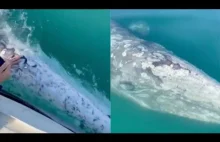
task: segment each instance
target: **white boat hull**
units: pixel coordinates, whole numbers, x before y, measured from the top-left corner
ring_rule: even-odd
[[[0,133],[72,133],[71,131],[65,128],[59,124],[50,119],[23,105],[16,102],[5,97],[0,95]]]

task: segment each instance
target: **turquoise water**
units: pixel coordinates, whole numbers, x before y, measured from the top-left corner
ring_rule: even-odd
[[[220,21],[219,17],[220,11],[211,11],[205,10],[201,11],[190,10],[192,11],[176,10],[144,10],[134,11],[128,10],[124,11],[116,10],[111,12],[112,18],[113,19],[125,28],[129,29],[130,24],[137,22],[142,22],[149,26],[150,30],[149,35],[145,35],[129,30],[136,36],[146,40],[155,42],[161,44],[167,49],[173,52],[174,54],[191,63],[208,74],[208,75],[217,80],[220,81],[220,42],[219,38],[220,34]],[[144,109],[130,101],[114,94],[112,94],[112,132],[220,132],[220,125],[216,124],[207,123],[167,114]]]
[[[104,97],[107,98],[106,108],[110,109],[109,103],[110,99],[110,88],[109,84],[110,72],[109,60],[110,43],[109,10],[11,10],[5,18],[0,17],[0,19],[4,19],[18,39],[22,42],[23,46],[30,45],[30,48],[37,49],[39,46],[47,56],[51,58],[47,63],[50,65],[52,70],[63,77],[68,80],[74,80],[76,84],[72,84],[75,89],[88,91],[92,95],[96,96],[97,102],[103,103],[104,101],[99,99]],[[25,100],[40,108],[61,121],[72,127],[76,127],[75,120],[66,114],[66,112],[61,112],[46,102],[35,98],[33,94],[27,93],[26,90],[13,90],[17,93],[14,95],[20,94],[20,97]],[[68,72],[69,76],[62,76]],[[61,65],[57,64],[58,61]],[[79,86],[81,88],[75,88]]]
[[[111,98],[112,106],[112,118],[111,123],[112,133],[208,133],[206,132],[213,133],[219,133],[220,131],[220,125],[213,124],[209,123],[206,123],[194,120],[181,117],[164,113],[148,110],[139,106],[138,104],[134,103],[127,99],[119,96],[115,94],[112,94]]]
[[[26,10],[28,15],[27,24],[35,29],[33,33],[33,38],[38,40],[42,49],[48,56],[52,56],[59,60],[65,69],[77,76],[85,80],[91,84],[97,83],[97,88],[104,93],[109,97],[109,88],[110,68],[108,64],[110,62],[109,55],[109,46],[110,42],[109,37],[109,11],[105,10],[39,10]],[[84,75],[78,74],[77,73],[73,66],[75,63],[76,68],[82,71],[85,69],[89,71],[83,71]],[[95,76],[95,81],[93,80],[93,76]]]

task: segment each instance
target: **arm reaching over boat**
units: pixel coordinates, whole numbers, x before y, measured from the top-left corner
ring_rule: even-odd
[[[0,83],[4,82],[6,80],[9,78],[10,74],[11,65],[9,61],[5,61],[0,68]]]
[[[20,58],[20,57],[19,55],[14,53],[13,51],[10,58],[10,56],[6,58],[6,57],[3,56],[2,59],[4,62],[0,67],[0,83],[4,82],[6,80],[10,77],[11,67],[13,65],[18,63]],[[1,53],[3,52],[7,52],[7,51],[6,47],[4,51],[3,49]]]

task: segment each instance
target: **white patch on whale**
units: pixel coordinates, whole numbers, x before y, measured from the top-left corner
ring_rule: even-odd
[[[120,61],[119,66],[120,68],[123,67],[122,61]]]
[[[136,57],[140,57],[139,58],[143,56],[144,54],[144,52],[140,52],[142,53],[136,53],[132,54],[132,56]]]
[[[127,55],[126,50],[122,53],[123,58],[124,57]]]
[[[124,47],[125,48],[127,48],[131,46],[131,44],[127,43],[129,44],[125,44]]]
[[[147,70],[145,69],[149,67],[148,63],[144,62],[142,62],[141,65],[142,65],[142,69],[145,70]]]
[[[133,67],[137,67],[135,66],[137,65],[135,61],[133,64]]]

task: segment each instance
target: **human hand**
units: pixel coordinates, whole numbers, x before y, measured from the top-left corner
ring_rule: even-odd
[[[14,65],[18,63],[20,58],[22,57],[17,54],[14,55],[14,56],[10,58],[11,65]]]
[[[11,64],[11,62],[7,60],[6,59],[4,63],[0,68],[0,83],[1,83],[9,78],[10,74]]]
[[[18,63],[20,58],[20,56],[16,54],[14,55],[16,56],[9,58],[11,59],[3,59],[5,60],[4,64],[0,67],[0,83],[4,82],[6,80],[10,77],[11,70],[11,66]]]

